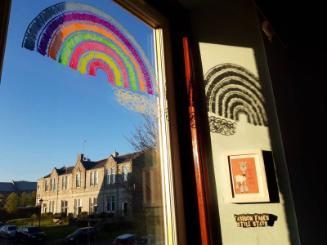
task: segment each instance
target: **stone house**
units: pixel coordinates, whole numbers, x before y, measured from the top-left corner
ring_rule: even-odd
[[[160,190],[160,168],[154,152],[149,151],[147,152],[138,152],[122,155],[115,152],[107,158],[97,161],[92,161],[86,158],[83,154],[79,154],[74,166],[67,167],[55,168],[47,175],[41,178],[37,182],[37,190],[36,203],[40,205],[40,200],[42,199],[41,213],[71,213],[76,216],[82,213],[110,213],[116,217],[132,217],[140,213],[152,216],[159,216],[162,208]]]

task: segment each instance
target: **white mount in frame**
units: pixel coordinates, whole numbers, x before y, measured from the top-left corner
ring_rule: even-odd
[[[233,203],[249,203],[268,202],[270,201],[266,176],[265,168],[262,151],[260,150],[246,150],[248,151],[243,151],[228,153],[225,158],[228,165],[229,185],[230,185],[229,192],[227,195],[229,201]]]

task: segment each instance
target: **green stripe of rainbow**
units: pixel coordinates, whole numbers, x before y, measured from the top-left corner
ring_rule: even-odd
[[[30,24],[26,31],[22,46],[31,50],[36,50],[43,55],[48,56],[63,64],[79,71],[83,74],[95,75],[96,69],[101,69],[106,72],[110,83],[116,86],[130,89],[135,92],[144,92],[152,95],[156,92],[153,73],[150,65],[142,49],[131,35],[117,22],[113,18],[99,10],[88,5],[76,3],[61,3],[49,7],[41,12]],[[96,68],[90,69],[90,64],[97,64]],[[114,82],[109,80],[114,78]]]

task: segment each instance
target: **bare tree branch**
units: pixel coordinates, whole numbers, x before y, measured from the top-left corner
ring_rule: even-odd
[[[135,128],[135,132],[130,136],[132,137],[127,138],[128,141],[131,145],[136,151],[142,151],[144,150],[156,148],[158,143],[158,128],[157,124],[156,119],[148,115],[143,114],[143,123]]]

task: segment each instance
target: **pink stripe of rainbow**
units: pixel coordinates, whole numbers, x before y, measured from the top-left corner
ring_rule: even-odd
[[[123,61],[122,60],[113,50],[106,46],[100,43],[96,42],[89,41],[85,41],[85,42],[80,43],[75,49],[72,54],[69,66],[74,69],[77,69],[78,65],[78,63],[83,54],[90,51],[99,52],[101,52],[107,54],[108,56],[113,58],[115,62],[119,67],[123,77],[124,84],[124,88],[129,88],[128,77],[127,71]]]

